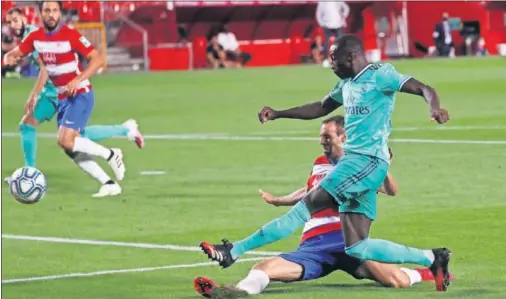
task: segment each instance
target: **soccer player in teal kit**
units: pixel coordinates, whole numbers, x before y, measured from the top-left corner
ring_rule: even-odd
[[[228,267],[241,255],[247,251],[284,238],[293,233],[331,201],[338,202],[347,254],[360,259],[396,264],[409,263],[421,265],[429,268],[434,274],[437,291],[446,291],[450,283],[448,266],[451,254],[450,250],[443,248],[424,250],[404,246],[385,240],[369,238],[369,232],[372,222],[376,217],[376,192],[383,182],[389,167],[389,153],[387,144],[391,129],[390,121],[395,102],[395,92],[400,91],[424,97],[430,108],[431,118],[441,124],[449,120],[449,113],[440,107],[439,97],[434,89],[410,77],[398,73],[391,64],[369,64],[366,59],[362,42],[355,35],[342,36],[331,52],[332,68],[334,72],[341,80],[323,100],[286,110],[278,111],[265,106],[258,115],[262,123],[280,118],[305,119],[315,119],[326,115],[344,105],[345,119],[345,131],[348,138],[344,146],[345,155],[327,177],[288,212],[279,218],[265,225],[255,233],[242,241],[231,244],[226,242],[222,245],[203,246],[210,244],[206,242],[200,243],[205,253],[212,259],[219,262],[221,266]]]

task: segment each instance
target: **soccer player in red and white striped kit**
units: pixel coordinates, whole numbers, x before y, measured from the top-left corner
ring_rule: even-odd
[[[41,1],[38,6],[45,26],[31,33],[14,49],[4,56],[4,62],[10,65],[14,64],[22,57],[37,51],[42,62],[41,71],[46,72],[58,91],[58,112],[57,117],[58,131],[57,140],[58,144],[71,158],[81,153],[101,157],[107,161],[114,173],[117,180],[123,180],[126,171],[121,150],[113,148],[109,149],[80,135],[86,126],[93,110],[94,102],[94,93],[89,79],[103,66],[103,58],[88,40],[75,29],[63,24],[61,17],[62,1]],[[83,70],[79,62],[78,53],[89,60],[88,66]]]
[[[335,271],[343,271],[358,279],[368,279],[378,282],[387,287],[400,288],[405,288],[422,281],[433,281],[434,277],[428,268],[419,268],[415,269],[401,268],[396,265],[367,260],[361,260],[346,254],[344,250],[345,246],[339,213],[337,204],[332,202],[327,206],[323,207],[320,211],[312,215],[310,220],[304,226],[299,247],[294,251],[266,259],[254,266],[247,276],[235,286],[226,285],[221,287],[211,279],[204,277],[197,277],[194,281],[194,286],[197,292],[206,297],[217,298],[221,296],[240,297],[248,295],[255,295],[263,292],[271,281],[295,282],[319,279]],[[305,186],[286,196],[276,197],[260,189],[260,195],[267,203],[277,206],[293,206],[302,199],[307,192],[316,187],[319,183],[335,166],[344,155],[343,146],[346,136],[344,129],[344,118],[340,116],[333,116],[323,121],[320,132],[320,142],[325,153],[315,159],[309,178]],[[225,240],[223,245],[213,245],[207,242],[200,243],[203,251],[211,258],[220,262],[223,267],[229,267],[236,259],[226,258],[220,261],[218,257],[230,256],[229,252],[232,247],[248,241],[247,238],[232,245]],[[391,196],[396,196],[398,187],[392,175],[389,172],[378,192]]]

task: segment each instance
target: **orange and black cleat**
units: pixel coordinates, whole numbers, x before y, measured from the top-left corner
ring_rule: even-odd
[[[204,253],[208,256],[208,258],[219,263],[222,268],[226,268],[232,265],[236,261],[232,257],[231,250],[233,246],[227,239],[222,239],[223,244],[211,244],[207,242],[201,242],[200,247]]]
[[[213,280],[203,277],[196,277],[194,280],[194,289],[201,295],[207,298],[211,298],[213,293],[214,289],[217,285]]]
[[[432,273],[434,278],[436,287],[436,291],[442,292],[447,290],[451,283],[451,279],[448,265],[450,261],[451,255],[451,250],[445,248],[432,249],[435,258],[433,263],[429,269]]]

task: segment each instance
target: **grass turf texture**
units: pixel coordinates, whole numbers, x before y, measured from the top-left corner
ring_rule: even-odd
[[[124,150],[127,172],[121,196],[102,199],[90,198],[99,186],[79,170],[61,151],[52,137],[39,138],[37,167],[48,177],[49,190],[42,202],[31,206],[22,205],[14,201],[2,185],[2,232],[9,234],[195,246],[202,240],[218,241],[223,237],[235,240],[248,235],[268,221],[284,213],[287,209],[268,206],[255,194],[258,188],[280,194],[291,192],[304,184],[313,159],[322,152],[317,140],[205,140],[186,135],[186,140],[148,139],[146,148],[140,151],[126,140],[114,139],[103,143],[108,146],[119,146]],[[423,248],[447,246],[454,251],[451,267],[456,279],[445,298],[505,298],[506,260],[504,234],[506,206],[503,189],[506,166],[506,144],[443,144],[391,142],[395,156],[391,170],[400,184],[400,195],[395,198],[380,197],[378,219],[373,225],[372,236]],[[289,137],[318,137],[320,121],[280,120],[262,126],[258,122],[256,114],[263,105],[285,108],[321,99],[337,82],[330,70],[312,66],[188,72],[111,75],[93,78],[97,103],[90,124],[116,124],[130,118],[138,119],[144,134],[226,134],[234,136]],[[397,69],[433,86],[439,91],[444,106],[451,112],[451,120],[444,131],[430,121],[427,107],[421,98],[399,94],[393,119],[393,139],[486,140],[506,141],[505,93],[506,61],[503,57],[483,59],[428,60],[394,62]],[[2,239],[2,280],[8,279],[105,270],[139,268],[208,262],[203,254],[191,251],[68,244]],[[9,284],[2,285],[4,298],[108,298],[198,298],[192,287],[192,278],[202,274],[223,283],[234,283],[246,275],[253,262],[235,265],[227,270],[209,266]],[[432,283],[424,283],[407,290],[388,290],[365,281],[355,281],[340,272],[321,280],[294,284],[273,284],[262,297],[273,298],[432,298],[437,296]],[[33,84],[32,80],[9,80],[2,83],[2,133],[16,132],[24,103]],[[19,137],[2,137],[2,177],[9,175],[23,163]],[[260,250],[291,251],[297,246],[299,235],[294,236]],[[55,121],[40,127],[38,132],[55,133]],[[164,175],[146,176],[138,174],[146,170],[166,171]]]

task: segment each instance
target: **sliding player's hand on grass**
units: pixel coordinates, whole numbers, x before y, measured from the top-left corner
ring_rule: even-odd
[[[259,191],[259,195],[261,196],[264,201],[275,206],[278,206],[277,198],[275,197],[271,194],[260,189]]]

